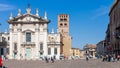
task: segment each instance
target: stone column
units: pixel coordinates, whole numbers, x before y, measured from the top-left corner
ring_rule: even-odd
[[[18,27],[17,32],[18,30],[17,37],[18,35],[17,43],[18,41],[17,46],[17,52],[18,50],[17,57],[18,61],[21,57],[20,58],[21,50],[21,39],[22,41],[21,34],[21,24],[18,24]]]
[[[10,27],[10,46],[9,53],[10,51],[9,55],[9,59],[13,59],[13,38],[12,40],[13,34],[13,25],[11,23],[9,27]]]
[[[36,55],[35,53],[36,59],[39,59],[39,47],[38,49],[39,43],[39,24],[37,22],[35,29],[35,49],[36,47],[35,51],[36,49]]]

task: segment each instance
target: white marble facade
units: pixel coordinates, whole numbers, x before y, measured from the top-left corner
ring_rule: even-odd
[[[10,19],[9,18],[8,22],[10,26],[10,41],[8,42],[10,42],[9,46],[10,44],[9,51],[9,59],[24,59],[22,60],[27,59],[31,59],[35,60],[37,59],[41,59],[45,57],[56,57],[54,58],[59,59],[60,53],[60,35],[56,33],[57,34],[52,35],[53,37],[54,35],[57,40],[58,41],[53,41],[58,43],[56,44],[57,43],[52,44],[52,46],[51,45],[49,40],[49,36],[51,36],[51,32],[49,35],[48,30],[48,25],[50,21],[50,20],[47,19],[47,13],[45,12],[44,18],[41,18],[39,15],[38,9],[36,9],[36,14],[32,14],[31,12],[31,8],[29,7],[28,7],[25,14],[21,14],[21,10],[19,8],[18,13],[19,14],[15,17],[14,18],[11,12]],[[56,52],[58,53],[54,53],[54,50],[58,51]],[[51,46],[51,50],[48,50]],[[52,53],[50,54],[49,55],[49,51]]]

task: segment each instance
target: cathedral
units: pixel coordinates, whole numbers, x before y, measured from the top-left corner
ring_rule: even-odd
[[[19,8],[18,13],[19,14],[15,17],[14,18],[12,13],[11,12],[10,17],[8,21],[10,30],[10,34],[8,35],[10,35],[9,48],[9,59],[43,59],[45,57],[56,57],[54,58],[59,59],[60,53],[60,34],[58,33],[54,33],[54,32],[53,28],[51,33],[48,33],[48,25],[50,22],[49,18],[48,20],[47,18],[47,14],[45,11],[44,17],[45,18],[43,18],[39,16],[39,12],[37,8],[36,10],[36,14],[35,15],[31,13],[31,9],[32,8],[28,7],[25,14],[21,14],[21,10]]]
[[[18,9],[18,13],[16,17],[11,13],[8,21],[9,25],[10,32],[6,34],[7,33],[1,33],[0,39],[3,41],[3,35],[4,37],[5,35],[4,40],[5,41],[7,42],[4,44],[0,44],[4,47],[0,48],[0,55],[6,56],[9,59],[26,60],[24,59],[31,60],[41,60],[45,58],[46,57],[50,58],[53,57],[58,60],[62,57],[69,58],[71,55],[71,36],[69,36],[69,15],[67,14],[62,14],[58,15],[58,29],[55,33],[53,28],[51,32],[48,32],[48,26],[50,22],[50,21],[47,17],[47,12],[44,13],[44,17],[43,18],[39,15],[39,11],[40,10],[36,9],[36,13],[34,14],[31,13],[31,9],[29,5],[26,9],[26,13],[22,14],[21,11],[21,9]]]

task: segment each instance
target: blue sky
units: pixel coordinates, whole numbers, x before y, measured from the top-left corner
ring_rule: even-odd
[[[11,11],[13,14],[13,16],[17,16],[18,9],[20,8],[23,15],[26,11],[26,10],[28,3],[31,5],[32,13],[35,14],[35,9],[37,8],[39,9],[39,13],[41,17],[44,17],[44,13],[46,10],[48,17],[49,20],[50,18],[51,22],[48,26],[49,26],[49,30],[50,32],[53,27],[57,32],[57,18],[58,14],[69,14],[70,16],[70,35],[71,35],[73,39],[72,40],[72,47],[77,47],[81,49],[82,49],[84,45],[89,44],[95,44],[102,40],[104,40],[105,36],[105,31],[106,33],[107,26],[109,22],[109,17],[108,15],[110,8],[112,5],[114,1],[115,0],[0,0],[0,22],[2,25],[0,27],[0,32],[4,32],[6,29],[9,30],[9,23],[8,25],[7,21],[9,18]]]

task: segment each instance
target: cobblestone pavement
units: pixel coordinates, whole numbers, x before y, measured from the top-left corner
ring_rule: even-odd
[[[120,68],[120,61],[116,62],[102,62],[101,60],[95,59],[94,60],[92,59],[88,61],[88,62],[83,59],[78,59],[80,60],[63,60],[55,61],[55,63],[50,63],[52,62],[47,63],[43,61],[38,60],[34,61],[36,60],[18,60],[20,61],[16,60],[7,60],[3,62],[3,65],[7,68]]]

